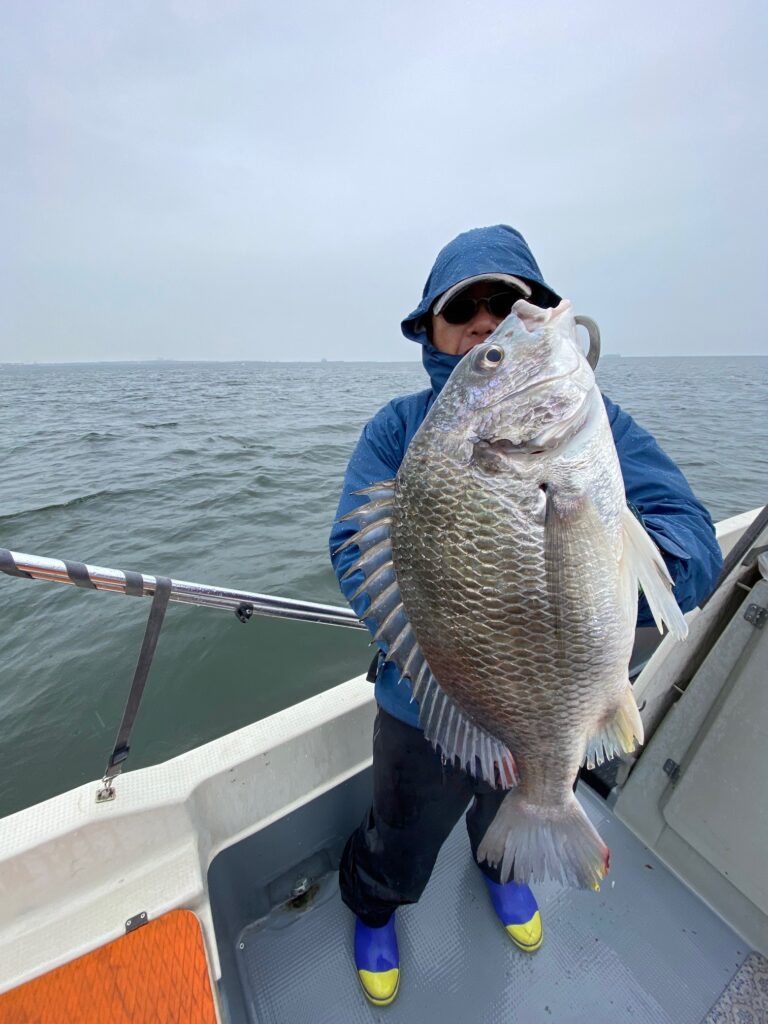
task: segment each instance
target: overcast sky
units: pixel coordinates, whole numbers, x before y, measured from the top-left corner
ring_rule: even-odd
[[[0,14],[0,361],[136,359],[416,359],[418,348],[399,334],[399,320],[417,304],[434,255],[452,236],[470,227],[506,221],[524,232],[551,286],[601,323],[606,351],[628,355],[767,353],[764,305],[768,267],[766,119],[768,19],[766,0],[727,3],[503,2],[299,0],[284,4],[230,0],[4,0]]]

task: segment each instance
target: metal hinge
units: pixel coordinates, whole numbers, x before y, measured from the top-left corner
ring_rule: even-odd
[[[744,618],[758,629],[762,629],[768,619],[768,609],[755,603],[750,603],[744,613]]]
[[[125,922],[125,927],[126,933],[129,933],[148,923],[148,919],[147,912],[141,912],[136,914]]]
[[[678,780],[680,773],[680,765],[672,759],[667,759],[662,767],[664,771],[674,783]]]

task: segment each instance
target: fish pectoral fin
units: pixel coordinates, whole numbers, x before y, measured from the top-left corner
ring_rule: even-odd
[[[420,722],[426,739],[439,749],[447,760],[459,760],[461,768],[476,778],[481,778],[491,785],[507,789],[517,785],[519,781],[519,773],[513,756],[505,744],[475,722],[445,693],[432,673],[427,670],[425,677],[414,686],[414,697],[420,701]]]
[[[599,545],[605,547],[605,527],[591,498],[587,493],[568,492],[551,483],[540,485],[546,496],[545,511],[545,547],[552,556],[551,565],[553,569],[562,568],[563,564],[583,565],[592,549]]]
[[[625,691],[621,700],[608,722],[600,729],[587,739],[583,762],[590,770],[622,753],[630,753],[644,742],[644,734],[643,725],[630,684],[627,682]]]
[[[685,639],[688,631],[687,624],[673,594],[673,582],[659,550],[642,525],[626,506],[622,514],[624,548],[622,556],[622,567],[642,588],[657,626],[661,632],[663,623],[677,639]]]
[[[612,558],[615,573],[615,556],[607,537],[606,529],[589,494],[565,491],[552,483],[540,485],[546,496],[544,527],[544,561],[546,585],[554,620],[554,629],[564,645],[574,615],[589,614],[589,609],[585,603],[589,593],[584,577],[591,573],[599,576],[610,571]]]

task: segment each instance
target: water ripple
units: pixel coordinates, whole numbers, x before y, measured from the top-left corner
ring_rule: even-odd
[[[13,549],[331,603],[343,603],[328,558],[328,537],[347,461],[366,420],[390,398],[424,388],[424,370],[416,364],[329,364],[203,363],[4,367],[4,402],[0,408],[0,457],[4,473],[0,499],[0,544]],[[0,733],[0,815],[96,777],[103,768],[132,676],[149,602],[0,576]],[[262,619],[243,626],[230,614],[174,605],[169,609],[130,756],[135,768],[227,732],[366,669],[370,655],[364,633]],[[603,359],[598,374],[602,388],[660,440],[717,519],[766,502],[768,481],[768,358]]]

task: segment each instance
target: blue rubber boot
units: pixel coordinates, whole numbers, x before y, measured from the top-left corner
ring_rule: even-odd
[[[393,1002],[398,992],[400,976],[399,965],[399,953],[395,928],[395,913],[384,926],[376,928],[368,927],[357,917],[355,929],[355,962],[360,982],[367,999],[376,1006],[386,1006]]]
[[[532,953],[539,949],[543,941],[543,931],[540,915],[535,897],[528,886],[511,881],[504,885],[495,882],[483,875],[494,909],[507,933],[515,945],[525,952]]]

